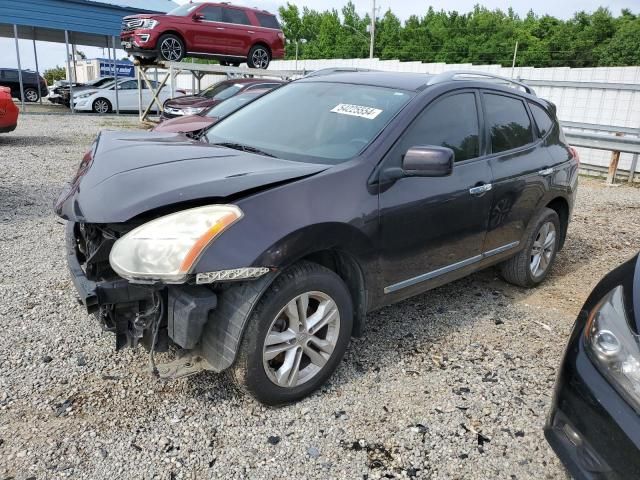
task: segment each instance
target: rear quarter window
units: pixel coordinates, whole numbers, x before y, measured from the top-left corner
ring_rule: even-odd
[[[534,103],[529,102],[529,105],[540,135],[540,137],[544,137],[552,128],[554,122],[550,116],[547,111],[540,106]]]
[[[247,25],[251,25],[247,15],[245,11],[239,9],[229,8],[223,8],[223,22],[229,23]]]
[[[260,25],[260,26],[268,28],[279,29],[281,28],[275,16],[270,14],[262,13],[256,13],[256,16]]]
[[[517,98],[498,94],[483,93],[484,99],[486,122],[489,133],[492,153],[497,153],[517,148],[533,142],[533,130],[531,121],[523,101]]]

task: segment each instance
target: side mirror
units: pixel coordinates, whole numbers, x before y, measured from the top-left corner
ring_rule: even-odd
[[[454,158],[454,151],[442,146],[426,146],[415,146],[410,148],[403,157],[402,166],[405,176],[436,177],[448,176],[452,173]]]
[[[205,15],[196,13],[195,12],[192,16],[192,19],[195,21],[200,21],[205,19]]]

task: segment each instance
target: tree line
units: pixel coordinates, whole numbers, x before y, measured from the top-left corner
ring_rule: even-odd
[[[553,67],[563,66],[582,67],[640,65],[640,16],[625,8],[615,17],[608,8],[601,7],[591,13],[577,12],[567,21],[548,15],[539,16],[532,11],[522,18],[512,10],[491,10],[477,5],[471,12],[462,14],[455,11],[436,11],[431,7],[422,15],[412,15],[403,23],[390,9],[376,19],[374,57],[409,61],[511,65],[516,42],[518,42],[516,66]],[[287,39],[286,59],[294,59],[297,39],[300,59],[365,58],[369,56],[369,14],[362,17],[356,12],[355,6],[350,0],[339,12],[335,9],[322,11],[298,7],[289,3],[279,9],[282,27]]]

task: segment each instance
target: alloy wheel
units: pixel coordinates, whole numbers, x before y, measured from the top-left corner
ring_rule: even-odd
[[[255,67],[261,69],[267,69],[269,62],[269,54],[264,48],[258,48],[254,50],[252,57],[252,62]]]
[[[551,222],[545,222],[540,228],[531,249],[530,262],[530,271],[534,277],[539,277],[547,270],[553,256],[556,244],[556,230],[554,224]]]
[[[94,106],[95,109],[97,113],[108,113],[109,111],[109,105],[106,100],[100,99],[99,99],[95,101]]]
[[[263,365],[268,378],[279,387],[292,388],[303,384],[315,377],[324,367],[331,357],[338,341],[340,330],[340,317],[337,305],[331,297],[324,293],[316,291],[310,291],[297,296],[291,300],[282,308],[269,327],[263,348]]]
[[[25,97],[27,101],[31,102],[35,102],[39,99],[38,94],[35,90],[31,89],[27,89],[25,92]]]
[[[177,61],[182,55],[182,47],[180,43],[177,39],[173,38],[166,38],[161,44],[160,49],[162,57],[166,60],[171,61]]]

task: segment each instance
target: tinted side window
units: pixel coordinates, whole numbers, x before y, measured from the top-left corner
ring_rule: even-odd
[[[218,6],[206,6],[197,12],[203,16],[204,14],[205,20],[211,21],[215,21],[219,22],[223,21],[222,14],[222,8]]]
[[[228,8],[223,8],[223,21],[227,23],[232,23],[239,24],[250,25],[248,17],[243,10]]]
[[[449,96],[439,100],[427,107],[410,126],[396,147],[393,162],[397,165],[401,164],[401,159],[408,149],[414,146],[427,145],[443,146],[453,150],[456,162],[474,158],[479,156],[479,130],[477,109],[474,94],[469,92]]]
[[[539,132],[541,137],[545,136],[552,128],[553,122],[548,113],[543,108],[538,105],[533,103],[529,103],[531,110]]]
[[[19,77],[18,72],[17,70],[5,70],[3,76],[5,80],[12,81],[19,81]],[[24,77],[23,80],[24,82]]]
[[[492,152],[496,153],[520,147],[533,141],[532,125],[524,104],[521,100],[511,97],[501,95],[484,93],[484,97],[487,125],[490,135]]]
[[[132,80],[133,81],[127,81],[122,83],[117,87],[121,90],[132,90],[137,89],[137,82]]]
[[[280,29],[280,26],[275,16],[270,14],[260,13],[256,12],[256,16],[261,27],[263,27],[276,29]]]

